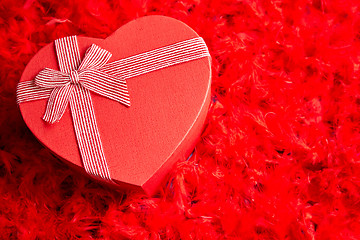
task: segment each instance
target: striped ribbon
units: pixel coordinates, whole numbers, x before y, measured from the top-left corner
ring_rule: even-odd
[[[46,68],[39,72],[35,79],[18,83],[17,91],[17,104],[43,99],[48,99],[43,119],[47,123],[52,124],[60,120],[69,103],[78,145],[84,167],[87,173],[112,182],[106,160],[95,116],[90,91],[130,107],[130,99],[126,83],[127,79],[175,65],[210,56],[206,45],[202,38],[198,37],[176,43],[109,63],[108,62],[111,57],[111,53],[94,44],[88,48],[82,61],[80,55],[76,35],[55,40],[55,47],[60,71]]]

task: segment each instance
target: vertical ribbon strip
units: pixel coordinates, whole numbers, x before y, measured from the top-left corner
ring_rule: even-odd
[[[98,129],[91,97],[90,95],[90,91],[80,84],[79,75],[77,71],[80,64],[84,65],[91,60],[86,57],[81,64],[80,54],[77,42],[76,37],[72,36],[73,37],[59,39],[55,41],[55,46],[59,64],[60,71],[66,73],[70,74],[70,85],[73,89],[70,99],[70,107],[77,140],[80,152],[85,170],[90,174],[100,177],[107,180],[111,180],[110,174],[101,142],[99,130]],[[111,55],[98,50],[97,54],[108,55],[106,62],[110,59]],[[92,60],[98,62],[102,59],[98,56]]]
[[[105,156],[96,120],[90,91],[130,107],[130,99],[125,80],[134,77],[175,65],[210,56],[205,43],[202,38],[198,37],[173,44],[109,63],[108,62],[112,54],[94,44],[88,48],[82,61],[80,55],[76,35],[55,40],[55,47],[60,71],[46,68],[37,75],[34,80],[19,82],[17,90],[17,104],[43,99],[48,99],[43,120],[51,124],[60,120],[69,103],[78,145],[84,167],[87,173],[106,180],[111,181],[111,177]]]

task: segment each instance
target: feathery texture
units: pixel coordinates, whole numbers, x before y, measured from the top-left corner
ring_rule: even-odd
[[[360,82],[359,78],[360,46],[360,2],[353,0],[279,0],[275,1],[247,0],[62,0],[0,0],[0,239],[246,239],[360,239]],[[156,197],[149,197],[134,193],[116,192],[77,174],[40,145],[26,127],[16,106],[15,89],[24,68],[33,55],[42,47],[58,38],[75,34],[93,37],[104,38],[129,21],[139,17],[153,14],[166,15],[183,21],[199,33],[206,41],[213,59],[212,103],[202,137],[190,159],[181,161],[174,167],[167,182]]]

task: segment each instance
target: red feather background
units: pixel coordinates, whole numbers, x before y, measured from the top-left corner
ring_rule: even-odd
[[[353,0],[278,0],[274,1],[226,0],[29,0],[0,0],[0,239],[263,239],[360,239],[360,82],[359,78],[360,56],[360,2]],[[15,88],[28,61],[42,47],[58,38],[74,34],[105,38],[125,23],[139,17],[154,14],[166,15],[183,21],[198,32],[208,44],[213,60],[212,103],[204,132],[192,158],[179,162],[173,169],[167,183],[158,195],[152,198],[134,193],[114,192],[76,173],[54,157],[38,143],[24,123],[15,102]]]

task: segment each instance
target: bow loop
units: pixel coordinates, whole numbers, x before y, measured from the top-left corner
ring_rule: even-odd
[[[48,68],[46,68],[39,72],[39,74],[35,77],[34,81],[35,85],[36,85],[43,88],[53,88],[60,87],[69,82],[70,78],[69,79],[69,74],[63,72]]]
[[[80,65],[78,69],[80,71],[86,69],[98,69],[105,65],[110,59],[112,55],[109,51],[105,50],[94,44],[92,44],[90,48],[88,48],[85,54],[85,56]]]
[[[130,108],[130,97],[128,92],[127,85],[125,80],[111,75],[95,69],[88,69],[90,70],[85,70],[80,73],[81,85],[90,90],[91,91],[110,99],[118,102]]]

